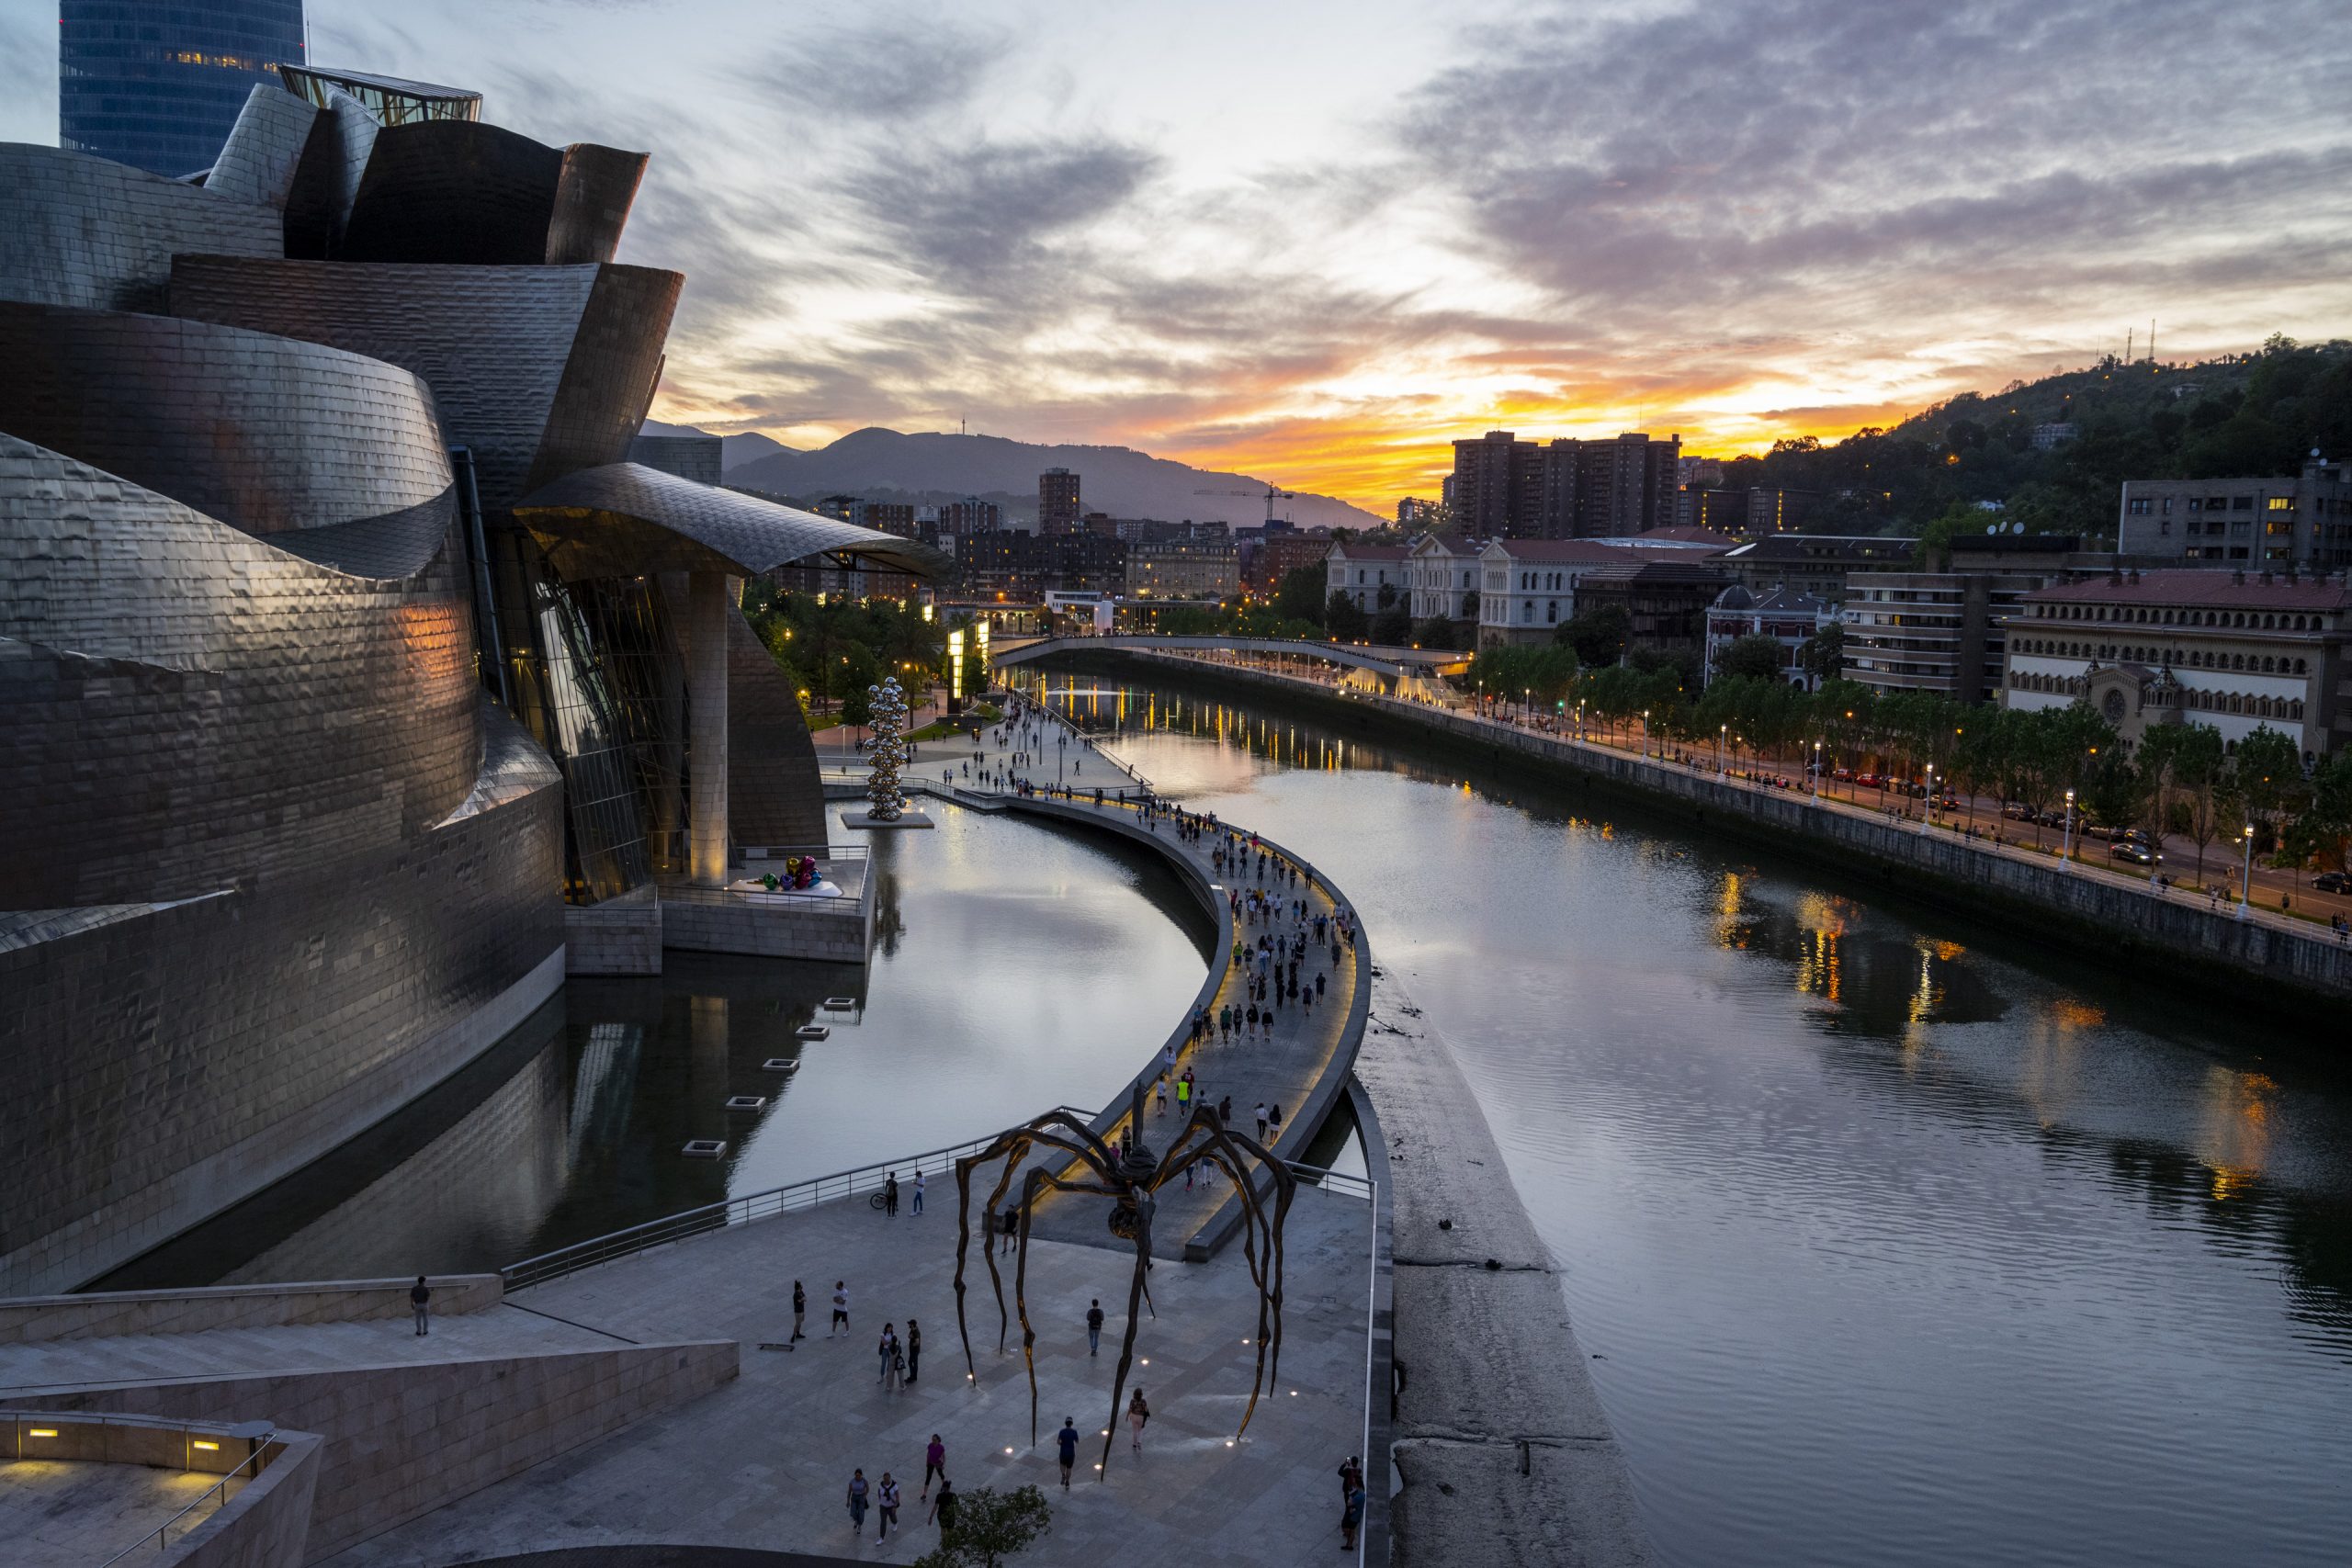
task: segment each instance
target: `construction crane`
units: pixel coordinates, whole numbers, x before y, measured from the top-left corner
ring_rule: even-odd
[[[1295,499],[1295,492],[1284,492],[1267,483],[1262,493],[1253,490],[1219,490],[1201,489],[1193,491],[1194,495],[1262,498],[1265,507],[1265,522],[1270,525],[1273,518],[1273,508],[1276,502]]]

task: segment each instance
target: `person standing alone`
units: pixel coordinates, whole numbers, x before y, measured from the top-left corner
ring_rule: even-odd
[[[832,1337],[835,1332],[847,1333],[849,1326],[849,1299],[844,1281],[838,1280],[832,1298],[831,1325],[829,1328],[829,1337]]]
[[[905,1383],[910,1387],[917,1380],[922,1340],[917,1320],[910,1318],[905,1340],[906,1366]]]
[[[419,1275],[410,1293],[413,1315],[415,1335],[421,1337],[429,1334],[429,1303],[432,1292],[427,1284],[425,1276]]]
[[[790,1340],[797,1341],[805,1337],[804,1328],[806,1306],[806,1296],[802,1281],[795,1280],[792,1296],[793,1327]]]
[[[1098,1298],[1092,1299],[1086,1318],[1091,1357],[1099,1355],[1100,1337],[1104,1320],[1104,1315]]]

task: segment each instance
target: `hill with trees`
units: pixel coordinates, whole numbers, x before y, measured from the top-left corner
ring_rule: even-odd
[[[1975,515],[1978,502],[2000,502],[2002,518],[2031,531],[2111,536],[2123,479],[2290,475],[2314,447],[2333,457],[2352,457],[2352,342],[2305,346],[2276,335],[2256,353],[2188,364],[2105,359],[2093,366],[2012,385],[1995,394],[1964,393],[1883,429],[1871,427],[1833,444],[1804,436],[1778,441],[1769,453],[1724,461],[1723,484],[1818,492],[1828,499],[1807,525],[1813,533],[1919,535],[1939,518]],[[2045,450],[2033,445],[2037,424],[2075,424],[2077,435]]]

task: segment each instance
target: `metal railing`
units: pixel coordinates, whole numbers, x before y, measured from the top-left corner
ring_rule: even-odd
[[[585,1240],[500,1269],[505,1290],[512,1292],[555,1280],[587,1268],[629,1257],[699,1235],[816,1206],[826,1201],[880,1188],[890,1174],[923,1167],[947,1168],[954,1159],[982,1151],[1000,1134],[994,1132],[981,1138],[808,1179],[725,1200]],[[1074,1106],[1054,1108],[1087,1120],[1095,1113]]]
[[[1001,1133],[991,1133],[984,1137],[786,1184],[691,1209],[578,1242],[500,1269],[504,1290],[512,1292],[551,1281],[588,1268],[630,1257],[700,1235],[815,1206],[840,1198],[879,1190],[890,1175],[920,1168],[951,1169],[953,1160],[985,1150]],[[1363,1177],[1285,1160],[1286,1167],[1303,1181],[1347,1196],[1371,1201],[1374,1185]],[[1053,1109],[1091,1123],[1100,1113],[1067,1104]]]
[[[212,1507],[206,1519],[214,1516],[230,1502],[232,1483],[238,1483],[238,1490],[260,1475],[274,1432],[255,1442],[252,1451],[206,1490],[153,1529],[105,1561],[98,1568],[108,1568],[146,1550],[151,1542],[159,1552],[168,1551],[168,1536],[175,1527],[181,1529],[182,1539],[205,1520],[188,1520],[188,1516],[210,1503]],[[182,1424],[159,1421],[140,1422],[133,1416],[108,1415],[105,1419],[110,1423],[131,1423],[158,1426],[178,1426]],[[251,1474],[240,1474],[250,1468]]]

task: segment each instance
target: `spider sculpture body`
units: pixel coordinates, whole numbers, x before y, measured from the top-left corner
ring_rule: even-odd
[[[1278,1378],[1281,1333],[1283,1224],[1297,1184],[1287,1166],[1253,1140],[1227,1130],[1213,1109],[1202,1106],[1180,1128],[1166,1156],[1154,1159],[1136,1137],[1121,1155],[1070,1114],[1054,1111],[1001,1134],[985,1150],[956,1161],[960,1225],[954,1285],[968,1373],[976,1377],[964,1304],[973,1173],[1001,1160],[1004,1165],[982,1212],[993,1221],[1017,1174],[1020,1178],[1014,1295],[1030,1387],[1033,1446],[1037,1439],[1037,1393],[1034,1352],[1035,1336],[1025,1309],[1025,1279],[1032,1215],[1039,1197],[1048,1190],[1110,1197],[1116,1203],[1108,1220],[1113,1233],[1134,1243],[1136,1258],[1125,1331],[1116,1368],[1100,1479],[1106,1479],[1120,1404],[1134,1356],[1139,1309],[1147,1303],[1155,1192],[1195,1164],[1223,1169],[1244,1209],[1244,1252],[1259,1298],[1256,1365],[1251,1393],[1236,1437],[1246,1431],[1271,1370]],[[1010,1329],[993,1237],[983,1247],[1000,1314],[1000,1351]],[[1134,1090],[1128,1126],[1141,1129],[1143,1090]],[[1261,1198],[1255,1179],[1259,1168],[1272,1175],[1272,1191]],[[1023,1173],[1022,1167],[1035,1151],[1042,1162]]]

